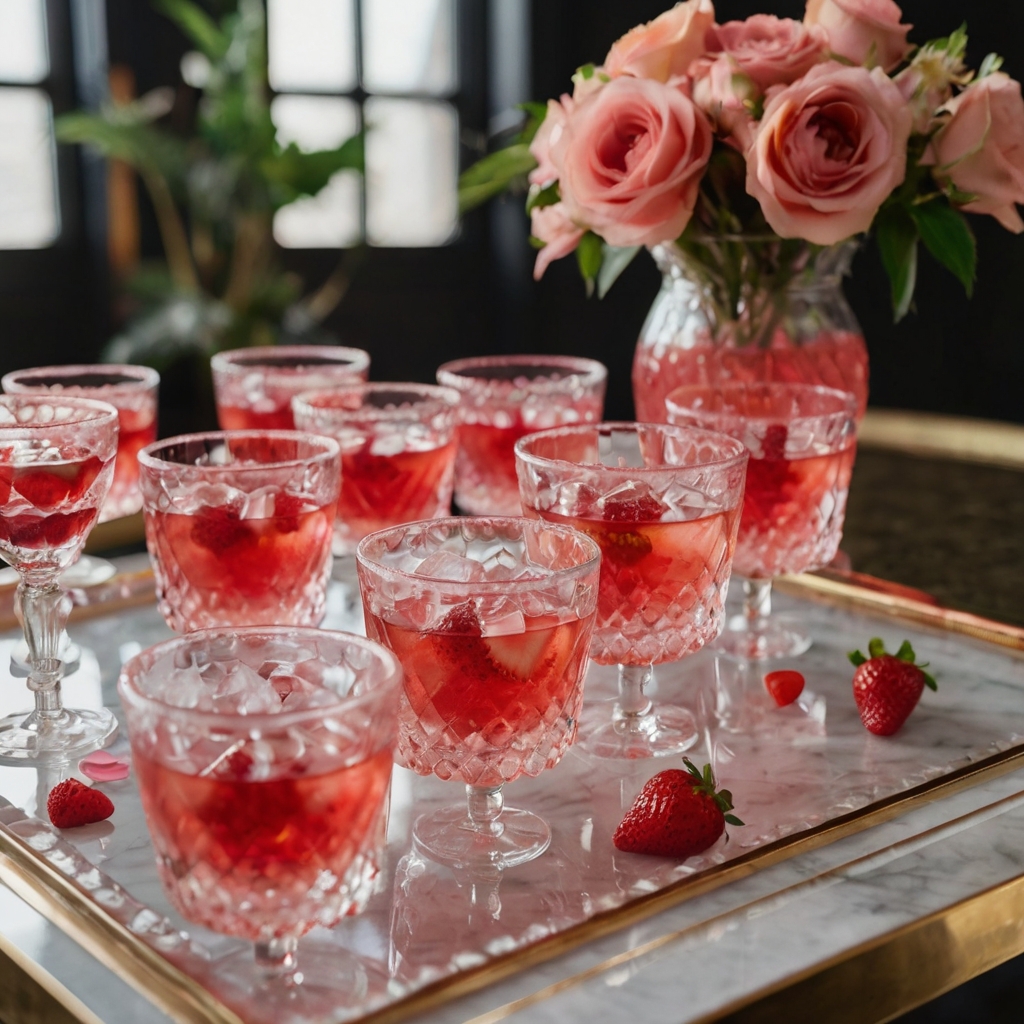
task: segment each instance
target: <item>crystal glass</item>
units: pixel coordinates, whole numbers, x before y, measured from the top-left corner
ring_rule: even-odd
[[[159,609],[172,629],[181,632],[218,625],[317,625],[325,612],[326,586],[331,570],[331,543],[339,489],[339,446],[333,439],[294,431],[236,431],[188,435],[162,440],[139,453],[147,545],[154,565]]]
[[[59,581],[60,574],[78,558],[87,535],[96,522],[112,480],[117,447],[118,413],[112,405],[84,398],[36,394],[0,396],[0,552],[20,576],[16,600],[28,649],[29,670],[28,685],[35,698],[35,710],[0,719],[0,760],[16,763],[41,763],[67,760],[102,746],[116,733],[117,722],[107,709],[74,710],[62,708],[60,683],[64,670],[59,644],[71,604]]]
[[[353,554],[358,541],[368,534],[397,524],[449,515],[451,511],[459,394],[452,389],[413,383],[364,383],[326,391],[308,392],[292,400],[297,428],[337,439],[341,449],[341,489],[335,531],[335,554]]]
[[[210,359],[219,425],[224,430],[260,429],[295,429],[291,404],[292,398],[301,392],[365,380],[368,375],[370,358],[368,353],[359,349],[336,346],[269,346],[236,349],[217,353]]]
[[[602,553],[597,619],[591,651],[595,663],[619,665],[619,697],[610,710],[606,702],[587,708],[581,726],[581,745],[599,757],[636,758],[673,754],[688,749],[698,739],[698,725],[690,709],[663,702],[655,705],[646,693],[656,663],[675,661],[703,647],[720,633],[739,520],[747,455],[742,443],[719,434],[659,424],[608,423],[559,428],[530,435],[516,443],[520,490],[525,514],[580,529],[596,540]]]
[[[692,238],[685,244],[656,245],[651,251],[664,280],[640,334],[633,366],[633,390],[638,420],[665,421],[665,396],[678,386],[700,384],[712,387],[731,382],[791,382],[827,386],[856,394],[859,419],[866,408],[868,389],[868,355],[860,326],[842,291],[842,283],[857,247],[853,241],[822,249],[803,241],[773,236],[718,235]]]
[[[368,634],[395,651],[406,673],[399,714],[399,761],[419,774],[465,782],[468,805],[449,807],[418,817],[412,829],[417,846],[431,859],[454,866],[504,869],[539,856],[551,841],[549,826],[531,811],[503,807],[502,785],[523,775],[534,776],[558,763],[575,736],[597,596],[599,550],[592,540],[571,529],[547,526],[518,518],[462,517],[407,524],[365,537],[357,549],[357,565]]]
[[[126,662],[117,684],[126,717],[138,785],[163,887],[172,904],[186,918],[220,933],[254,941],[255,958],[245,951],[218,963],[219,975],[289,1021],[302,1011],[318,1019],[338,1003],[357,972],[336,948],[318,956],[314,949],[298,952],[298,939],[317,925],[330,926],[363,908],[381,868],[401,671],[394,656],[374,642],[353,635],[305,628],[251,627],[204,629],[155,645]]]
[[[813,570],[829,563],[838,551],[855,454],[857,400],[851,393],[803,384],[725,384],[714,388],[688,386],[672,391],[665,403],[670,422],[698,426],[729,434],[743,442],[750,454],[734,571],[744,578],[744,614],[731,621],[717,648],[747,659],[766,659],[799,655],[811,645],[806,632],[787,618],[771,615],[771,580],[776,575]]]
[[[466,358],[442,365],[437,372],[438,383],[457,389],[461,393],[459,450],[456,462],[455,499],[461,511],[477,515],[519,515],[521,511],[515,468],[514,444],[519,438],[534,431],[564,424],[598,422],[602,417],[607,371],[603,364],[590,359],[559,356],[513,355]]]

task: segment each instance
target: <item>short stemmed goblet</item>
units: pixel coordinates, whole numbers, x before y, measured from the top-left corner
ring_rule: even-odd
[[[551,841],[549,825],[530,811],[503,807],[502,785],[523,775],[534,776],[556,764],[574,740],[597,597],[599,549],[588,537],[565,527],[552,527],[520,518],[462,517],[408,524],[370,535],[357,548],[357,566],[368,634],[394,650],[406,674],[400,703],[398,760],[419,774],[463,781],[467,789],[467,804],[420,815],[413,825],[413,837],[419,849],[434,861],[458,867],[503,870],[541,855]]]
[[[772,577],[813,570],[829,563],[835,555],[840,541],[856,446],[856,398],[849,393],[819,386],[791,383],[736,383],[710,388],[696,385],[678,388],[665,401],[670,422],[717,430],[740,439],[751,452],[734,567],[735,574],[743,578],[744,613],[729,622],[715,649],[746,659],[757,660],[798,656],[812,644],[805,631],[786,617],[771,614]]]
[[[393,654],[374,642],[348,634],[293,627],[249,627],[200,630],[153,646],[125,663],[117,686],[125,712],[139,789],[163,887],[173,906],[190,921],[255,943],[255,959],[245,951],[220,963],[218,974],[273,1019],[323,1019],[358,984],[360,973],[338,948],[298,950],[298,939],[317,925],[330,926],[363,908],[380,870],[395,738],[401,670]]]
[[[28,685],[35,698],[35,711],[0,719],[0,760],[16,763],[42,763],[66,760],[100,747],[117,731],[116,718],[106,709],[75,710],[62,708],[60,682],[65,668],[58,647],[69,609],[69,601],[59,581],[60,574],[79,557],[88,533],[95,524],[112,479],[117,443],[117,410],[105,403],[88,399],[50,395],[0,395],[0,553],[16,570],[20,578],[17,596],[29,657]]]
[[[459,447],[455,473],[455,500],[461,511],[476,515],[519,515],[521,510],[516,480],[514,445],[519,438],[536,430],[574,423],[594,423],[601,420],[608,369],[596,360],[568,356],[516,355],[470,357],[443,364],[437,371],[438,384],[456,389],[461,394]]]
[[[225,625],[317,625],[323,617],[332,562],[331,547],[339,488],[339,446],[332,438],[292,431],[253,430],[196,434],[164,439],[139,453],[147,545],[154,564],[159,609],[171,628],[181,632],[202,627]]]
[[[291,404],[292,398],[305,391],[325,388],[367,379],[370,360],[369,354],[363,350],[338,346],[297,345],[283,346],[246,347],[217,353],[210,359],[219,426],[224,430],[259,429],[295,429]]]
[[[679,753],[696,743],[699,727],[690,709],[663,702],[655,705],[645,691],[653,676],[653,664],[681,659],[713,640],[722,628],[725,598],[737,533],[747,454],[742,444],[724,435],[660,424],[608,423],[558,428],[526,436],[515,445],[524,513],[580,529],[596,540],[602,552],[597,619],[590,656],[596,663],[619,665],[619,696],[610,712],[606,702],[584,709],[580,745],[596,757],[639,758]]]

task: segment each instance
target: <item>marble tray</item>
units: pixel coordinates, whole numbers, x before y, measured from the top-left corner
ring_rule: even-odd
[[[797,663],[809,682],[797,705],[776,709],[760,683],[765,666],[750,668],[707,652],[657,671],[657,699],[688,704],[703,721],[703,739],[689,755],[699,763],[710,759],[744,821],[709,851],[684,863],[620,853],[611,845],[612,832],[643,783],[665,763],[599,762],[573,750],[556,770],[506,786],[506,801],[541,813],[553,827],[553,845],[540,859],[499,876],[474,875],[435,865],[410,849],[410,821],[422,810],[462,799],[461,787],[394,770],[386,871],[364,914],[303,940],[358,959],[358,991],[318,1020],[397,1020],[452,998],[781,859],[875,824],[925,801],[1024,764],[1024,633],[948,612],[878,584],[819,578],[796,581],[777,605],[804,618],[816,643]],[[104,785],[118,809],[110,821],[60,834],[35,816],[61,772],[0,767],[0,879],[178,1020],[270,1022],[267,1013],[224,985],[217,964],[240,944],[190,925],[176,916],[161,893],[133,779]],[[851,670],[844,653],[881,634],[893,648],[907,636],[940,681],[897,736],[885,739],[868,735],[859,722],[850,692]],[[68,704],[115,703],[114,686],[120,662],[168,633],[154,606],[145,603],[73,625],[72,636],[84,648],[80,668],[64,682]],[[611,699],[615,675],[595,666],[586,680],[588,700]],[[0,715],[26,702],[21,679],[0,680]],[[335,588],[328,626],[354,626],[342,587]],[[12,634],[0,643],[0,664],[6,669]],[[123,737],[111,749],[127,753]]]

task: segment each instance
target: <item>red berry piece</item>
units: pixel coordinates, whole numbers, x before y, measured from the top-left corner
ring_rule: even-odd
[[[236,510],[228,507],[204,507],[194,515],[191,531],[191,538],[195,544],[216,554],[220,554],[238,545],[255,539],[253,532],[240,518]]]
[[[882,639],[874,638],[869,642],[869,657],[865,657],[860,651],[853,651],[848,658],[857,667],[852,680],[854,698],[861,718],[867,730],[877,735],[890,735],[899,730],[915,707],[926,685],[933,690],[937,689],[935,679],[924,670],[928,663],[916,664],[913,647],[905,640],[895,655],[887,654]]]
[[[782,707],[793,703],[804,689],[805,679],[801,673],[795,670],[776,670],[765,674],[764,679],[764,684],[778,706]]]
[[[775,461],[784,459],[786,443],[788,435],[788,426],[784,424],[770,424],[766,429],[762,443],[763,459]]]
[[[710,765],[705,765],[703,773],[687,758],[683,758],[686,769],[667,769],[657,774],[646,783],[613,835],[613,844],[621,851],[684,859],[704,851],[716,842],[724,831],[726,824],[742,825],[741,820],[729,813],[733,808],[731,793],[726,790],[716,791],[716,783]]]
[[[659,521],[666,509],[653,495],[643,495],[637,498],[623,499],[610,499],[605,501],[603,518],[608,521],[632,523],[646,523]]]
[[[52,824],[59,829],[73,828],[101,821],[110,817],[114,811],[114,805],[106,795],[72,778],[62,782],[51,790],[47,799],[47,810]]]

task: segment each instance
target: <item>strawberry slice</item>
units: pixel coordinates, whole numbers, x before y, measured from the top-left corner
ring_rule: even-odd
[[[104,820],[114,813],[114,805],[106,795],[72,778],[60,783],[50,791],[47,800],[47,810],[52,824],[59,829],[73,828]]]
[[[484,643],[494,664],[512,677],[525,681],[530,679],[541,667],[552,638],[546,630],[534,630],[523,633],[508,635],[485,637]]]
[[[787,706],[795,701],[803,690],[805,685],[805,678],[801,673],[795,670],[777,670],[767,673],[764,677],[764,683],[768,691],[779,707]]]
[[[33,466],[14,470],[12,488],[39,510],[52,510],[63,504],[79,500],[93,483],[105,465],[98,457],[93,456],[84,460]]]
[[[603,519],[615,522],[646,523],[659,521],[666,510],[664,505],[651,495],[643,495],[637,498],[623,499],[609,499],[605,501]]]
[[[228,507],[203,507],[194,515],[191,531],[191,538],[195,544],[216,554],[221,554],[239,545],[256,539],[254,533],[240,518],[236,510]]]
[[[12,453],[12,449],[4,449],[0,451],[0,506],[5,505],[10,499],[10,495],[13,479],[14,468],[10,464]]]
[[[274,517],[276,530],[280,533],[295,533],[300,527],[300,517],[308,510],[309,504],[299,496],[281,492],[274,497]]]
[[[762,443],[763,458],[769,460],[780,460],[785,459],[785,448],[788,435],[788,426],[782,422],[778,424],[771,424],[767,426]]]

